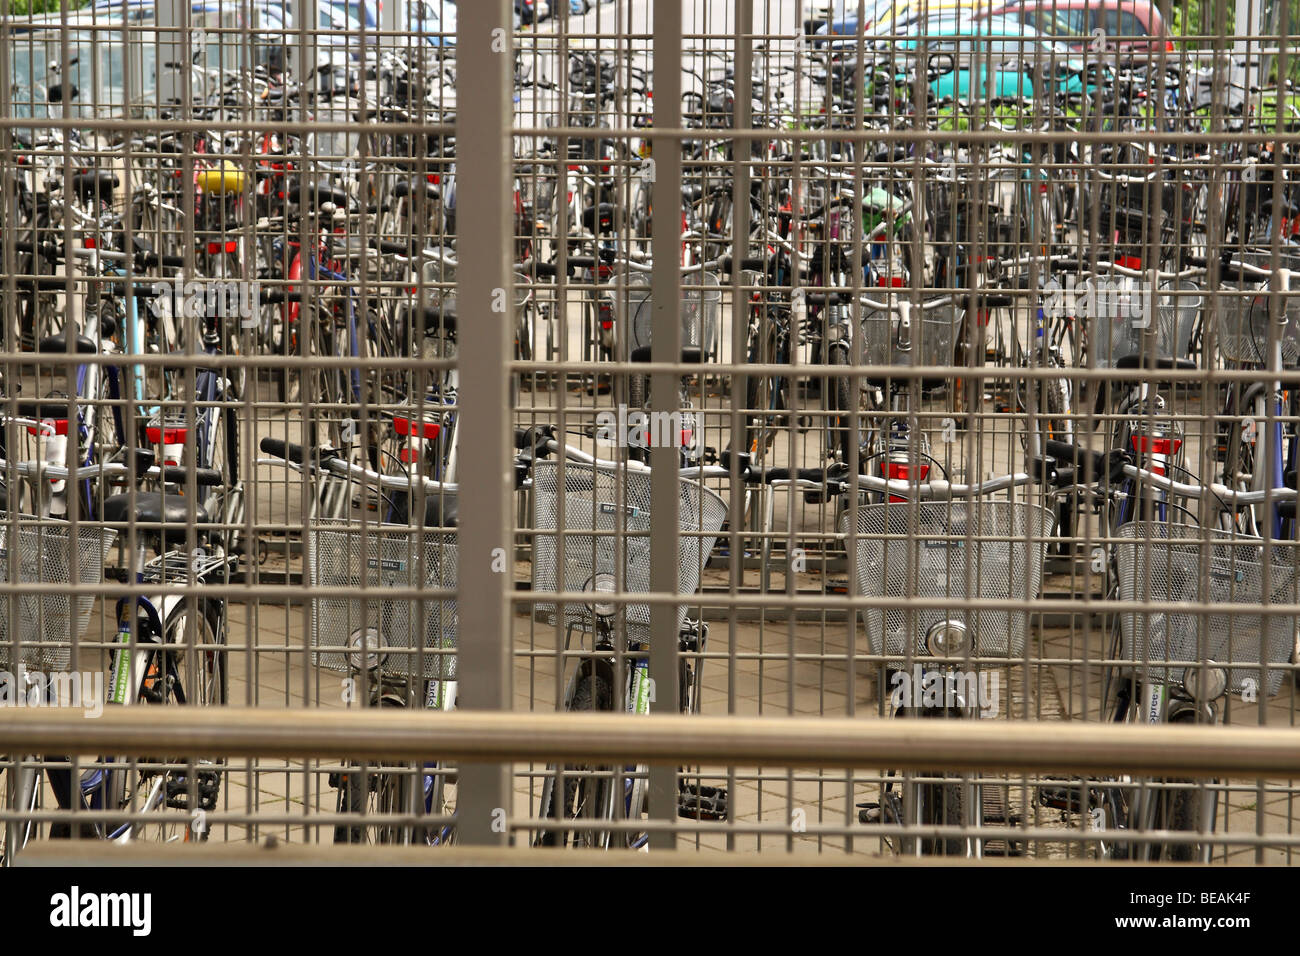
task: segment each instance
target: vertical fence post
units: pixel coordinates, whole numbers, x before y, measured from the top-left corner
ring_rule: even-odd
[[[681,362],[680,270],[682,236],[680,219],[682,164],[679,140],[660,137],[653,142],[656,175],[652,190],[653,208],[657,211],[652,224],[652,360],[656,363]],[[678,494],[678,450],[671,441],[667,447],[653,447],[650,452],[652,472],[651,500],[652,515],[650,588],[657,593],[678,592],[679,553]],[[653,13],[654,126],[657,131],[681,128],[682,0],[656,0]],[[661,713],[675,713],[679,710],[677,605],[657,604],[651,606],[650,674],[655,692],[651,710]],[[676,768],[656,765],[649,770],[649,816],[670,823],[677,815]],[[655,373],[651,379],[651,421],[663,421],[662,414],[679,412],[675,373]],[[651,831],[651,847],[673,848],[677,840],[674,831]],[[665,429],[651,426],[651,435],[663,435]]]
[[[466,709],[501,710],[511,707],[511,612],[508,595],[513,586],[511,534],[513,481],[507,437],[511,427],[508,387],[512,312],[509,217],[512,103],[510,11],[506,0],[485,0],[460,6],[457,37],[458,89],[472,92],[473,108],[457,111],[457,152],[468,160],[459,164],[457,293],[460,313],[466,317],[459,338],[460,381],[458,438],[462,468],[459,537],[459,705]],[[460,769],[458,835],[462,843],[503,844],[509,841],[505,821],[510,812],[509,766],[498,764],[469,764]]]

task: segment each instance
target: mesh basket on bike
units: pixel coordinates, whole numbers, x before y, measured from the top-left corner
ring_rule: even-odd
[[[949,366],[953,364],[955,343],[960,322],[960,309],[956,303],[939,300],[941,304],[932,305],[922,302],[919,308],[908,308],[904,325],[904,312],[874,309],[863,306],[861,328],[862,341],[861,362],[866,365],[915,367],[922,366]],[[867,298],[893,305],[907,302],[909,294],[906,290],[869,289],[865,293]]]
[[[455,679],[457,658],[450,651],[456,648],[457,606],[455,598],[386,598],[388,589],[455,589],[457,584],[457,544],[455,532],[394,525],[351,526],[339,521],[310,529],[309,587],[314,588],[365,588],[370,594],[339,597],[313,597],[310,630],[314,665],[333,670],[353,672],[378,666],[384,674],[406,678]]]
[[[682,276],[680,314],[682,325],[682,348],[699,348],[704,350],[706,358],[714,355],[721,307],[721,287],[715,275],[696,272]],[[607,288],[616,327],[629,335],[629,352],[651,345],[653,306],[649,276],[642,274],[620,274],[613,278]]]
[[[621,592],[650,592],[651,546],[651,474],[647,471],[633,471],[618,467],[566,463],[563,472],[563,535],[559,535],[560,468],[557,462],[544,461],[534,464],[532,491],[536,510],[533,570],[533,591],[543,592],[592,590],[596,575],[613,575]],[[678,594],[692,594],[698,589],[703,569],[727,514],[726,505],[718,495],[687,479],[679,480],[678,525],[680,532],[676,555],[658,557],[678,561]],[[649,640],[650,604],[628,604],[623,615],[630,639]],[[587,604],[567,604],[563,611],[565,623],[592,624],[592,610]],[[555,603],[539,603],[536,608],[553,622],[559,612]],[[687,608],[678,608],[678,628],[685,620]],[[559,569],[561,536],[563,543],[563,570]]]
[[[1194,330],[1204,302],[1200,289],[1192,282],[1181,282],[1174,286],[1165,284],[1154,298],[1150,295],[1143,280],[1116,277],[1103,280],[1089,278],[1080,286],[1060,292],[1073,314],[1087,317],[1090,339],[1098,368],[1112,368],[1124,356],[1147,354],[1168,358],[1189,358]]]
[[[96,597],[85,593],[72,595],[54,590],[40,593],[10,594],[0,615],[0,668],[14,673],[20,668],[46,671],[67,669],[71,645],[85,628]],[[17,540],[17,584],[71,585],[75,571],[78,585],[100,583],[107,554],[117,533],[111,529],[77,528],[75,555],[69,527],[14,528],[0,524],[0,582],[10,583],[9,575],[12,543]]]
[[[1270,561],[1267,594],[1264,585],[1263,540],[1192,526],[1153,522],[1130,522],[1116,530],[1119,600],[1161,605],[1192,603],[1224,606],[1224,610],[1206,615],[1164,607],[1119,613],[1122,636],[1121,658],[1134,663],[1140,676],[1162,682],[1181,682],[1185,667],[1160,665],[1211,660],[1229,667],[1229,689],[1234,693],[1263,689],[1270,696],[1277,694],[1292,651],[1296,623],[1291,616],[1260,614],[1260,606],[1295,603],[1296,597],[1296,568],[1286,545],[1277,544]],[[1260,662],[1268,668],[1262,676]]]
[[[1090,202],[1098,208],[1101,235],[1117,233],[1121,240],[1130,243],[1141,243],[1159,240],[1156,229],[1160,223],[1162,232],[1170,232],[1176,221],[1172,215],[1161,215],[1161,210],[1173,214],[1177,195],[1175,182],[1165,180],[1152,155],[1141,144],[1100,145],[1093,155],[1093,162],[1087,170],[1085,180]]]
[[[1235,283],[1224,281],[1217,299],[1217,350],[1226,361],[1252,365],[1267,365],[1269,360],[1269,328],[1272,296],[1267,282]],[[1280,333],[1284,366],[1293,367],[1300,363],[1300,299],[1287,296],[1279,304],[1286,314],[1286,326]],[[1242,250],[1233,258],[1245,264],[1268,269],[1274,268],[1272,254],[1267,250]],[[1278,268],[1300,271],[1300,256],[1282,253],[1277,264]]]
[[[1054,524],[1048,509],[1027,503],[986,501],[967,503],[943,502],[873,504],[858,509],[856,532],[849,542],[856,548],[858,589],[861,596],[889,598],[890,606],[863,609],[862,615],[871,653],[888,657],[890,666],[902,666],[903,655],[925,656],[925,636],[932,626],[944,620],[961,620],[972,637],[972,655],[983,657],[1016,657],[1023,653],[1029,626],[1030,611],[976,610],[960,606],[970,599],[1034,600],[1039,596],[1046,550]],[[910,600],[948,598],[948,607],[909,607]],[[841,518],[839,532],[850,534],[848,512]]]

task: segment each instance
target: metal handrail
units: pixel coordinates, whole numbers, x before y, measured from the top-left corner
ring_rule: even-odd
[[[1294,728],[977,720],[928,721],[708,716],[479,712],[376,709],[334,713],[308,710],[176,708],[163,723],[147,708],[111,708],[92,721],[73,709],[11,709],[0,723],[0,753],[83,752],[112,753],[202,753],[210,756],[419,760],[435,755],[445,761],[614,761],[633,757],[641,763],[855,768],[890,767],[921,770],[941,766],[954,770],[1055,771],[1094,774],[1124,773],[1205,777],[1300,777],[1300,753]]]

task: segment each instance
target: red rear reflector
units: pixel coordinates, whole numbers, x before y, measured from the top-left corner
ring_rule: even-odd
[[[68,419],[43,419],[42,423],[47,429],[52,427],[55,435],[61,435],[66,436],[68,433]],[[27,429],[29,434],[34,436],[38,434],[38,429],[29,425]],[[40,430],[45,432],[45,429]]]
[[[600,324],[601,324],[601,328],[607,330],[611,329],[613,324],[612,320],[602,320]]]
[[[419,449],[415,449],[408,447],[402,447],[399,452],[399,458],[404,464],[419,463],[420,453]]]
[[[225,243],[224,250],[227,253],[233,253],[237,252],[238,246],[238,240],[230,240]]]
[[[83,247],[89,249],[95,249],[97,246],[97,242],[96,238],[92,236],[89,236],[84,238]]]
[[[1154,438],[1144,435],[1132,435],[1131,442],[1136,452],[1164,455],[1176,454],[1182,446],[1182,440],[1175,438]]]
[[[439,423],[431,422],[417,423],[416,431],[418,437],[428,440],[436,439],[439,435],[441,427]],[[413,434],[412,421],[408,418],[395,416],[393,421],[396,433],[401,436],[409,436]]]
[[[1166,52],[1174,52],[1175,48],[1174,44],[1170,41],[1166,41]]]
[[[881,465],[882,472],[887,479],[894,480],[911,480],[913,469],[910,464],[897,462],[888,462]],[[928,464],[921,464],[916,467],[917,480],[923,481],[927,478],[930,467]]]
[[[1132,256],[1122,256],[1117,260],[1116,264],[1124,268],[1138,270],[1142,268],[1142,259]]]
[[[877,285],[881,287],[903,288],[905,282],[901,276],[885,276],[878,278]]]
[[[150,443],[167,445],[176,444],[184,444],[187,440],[188,429],[184,427],[168,428],[161,428],[157,426],[146,426],[146,438]]]
[[[222,248],[222,244],[218,242],[208,242],[206,245],[207,254],[218,254]]]

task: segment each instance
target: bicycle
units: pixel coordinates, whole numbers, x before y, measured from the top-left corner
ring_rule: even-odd
[[[1028,473],[1015,473],[971,485],[884,479],[871,475],[858,476],[857,485],[885,500],[842,513],[837,529],[856,556],[855,595],[891,599],[889,604],[866,608],[861,615],[871,654],[882,659],[882,695],[891,718],[987,718],[996,701],[987,690],[989,663],[1023,657],[1029,629],[1029,612],[962,608],[962,601],[1038,599],[1047,549],[1055,524],[1049,509],[1027,501],[994,501],[990,496],[1034,481]],[[937,770],[904,775],[883,785],[879,802],[860,804],[860,822],[902,827],[897,851],[907,855],[983,856],[989,849],[989,837],[949,836],[937,828],[984,826],[984,787],[976,779]],[[948,599],[950,607],[908,607],[912,601],[934,598]],[[1015,840],[1005,839],[1008,854],[1015,852]]]
[[[533,463],[531,487],[535,511],[533,592],[583,591],[590,599],[581,605],[538,602],[535,613],[565,631],[563,654],[580,658],[567,681],[563,702],[565,711],[604,711],[647,714],[650,706],[649,645],[651,639],[649,605],[612,601],[603,595],[649,591],[649,539],[650,469],[632,461],[625,465],[597,460],[575,449],[565,449],[566,463],[542,460]],[[649,834],[608,824],[639,821],[646,811],[647,767],[548,767],[536,816],[551,823],[536,834],[535,845],[645,848]],[[690,595],[698,588],[701,572],[728,512],[722,498],[686,477],[680,478],[679,594]],[[699,712],[702,656],[707,648],[708,624],[689,619],[685,605],[676,616],[682,713]],[[679,781],[679,814],[709,819],[726,817],[725,790]],[[711,477],[724,477],[725,469],[713,469]]]
[[[199,587],[218,576],[225,577],[236,558],[215,549],[163,550],[167,544],[185,543],[189,499],[178,495],[127,493],[108,497],[103,504],[107,525],[79,528],[78,578],[87,582],[99,581],[118,523],[134,534],[132,567],[117,577],[159,587],[159,592],[121,598],[114,609],[117,629],[109,659],[106,705],[221,706],[227,701],[225,601],[200,594],[182,595],[166,588],[180,579]],[[148,837],[166,842],[207,838],[207,828],[193,826],[199,815],[216,809],[221,783],[221,760],[198,757],[179,758],[112,755],[96,759],[75,780],[66,757],[46,757],[20,763],[8,805],[18,813],[36,811],[41,799],[40,777],[46,774],[61,811],[92,813],[94,819],[78,824],[82,837],[125,841]],[[115,462],[68,469],[38,461],[0,462],[0,470],[40,485],[55,477],[74,482],[96,478],[154,480],[173,486],[219,484],[222,476],[216,471],[155,465],[149,452],[140,452],[130,464]],[[75,606],[80,634],[94,599],[88,597],[20,597],[19,619],[48,610],[60,633],[43,632],[54,656],[37,661],[56,670],[66,668],[70,643],[67,635],[69,606]],[[71,558],[66,549],[53,564],[38,553],[31,569],[20,569],[20,575],[40,574],[42,580],[60,580],[71,575]],[[19,850],[38,831],[34,821],[18,819],[6,845]],[[50,836],[70,837],[71,825],[56,821],[51,827]],[[208,521],[201,505],[194,504],[197,525]],[[147,547],[156,543],[159,556],[147,561]],[[49,627],[38,619],[23,628]]]
[[[1272,541],[1196,524],[1188,514],[1179,523],[1165,517],[1125,522],[1113,531],[1108,596],[1134,608],[1116,613],[1104,671],[1101,718],[1109,721],[1150,724],[1227,722],[1228,695],[1275,696],[1290,665],[1296,634],[1294,618],[1262,613],[1267,607],[1296,601],[1297,569],[1291,553]],[[1200,837],[1213,832],[1220,783],[1126,777],[1039,785],[1038,803],[1082,816],[1097,835],[1096,850],[1103,859],[1210,861],[1213,845]],[[1128,495],[1139,485],[1170,499],[1200,500],[1213,516],[1273,499],[1295,514],[1295,489],[1239,491],[1222,484],[1205,485],[1174,480],[1160,467],[1140,467],[1141,458],[1125,452],[1104,456],[1063,445],[1055,450],[1081,463],[1062,468],[1050,481],[1061,487],[1077,482],[1111,496]],[[1057,470],[1054,458],[1043,463],[1046,473]],[[1203,614],[1191,609],[1198,604],[1215,607]]]
[[[307,579],[312,588],[356,588],[375,591],[375,597],[314,598],[311,603],[310,639],[313,665],[346,674],[356,692],[348,697],[372,707],[421,707],[449,712],[456,706],[457,574],[456,532],[452,518],[447,527],[385,523],[362,528],[337,519],[314,522],[308,529]],[[349,764],[329,774],[329,785],[337,790],[337,811],[360,820],[337,825],[332,836],[335,843],[360,843],[441,845],[455,842],[454,797],[455,770],[434,760],[415,766]],[[322,471],[349,483],[361,482],[409,496],[417,484],[431,500],[456,493],[455,485],[414,477],[385,475],[348,462],[331,448],[308,449],[277,439],[263,438],[259,448],[273,457],[262,461],[303,471]],[[415,600],[382,598],[384,588],[452,590],[453,597]],[[412,823],[392,819],[412,816],[429,821]]]

